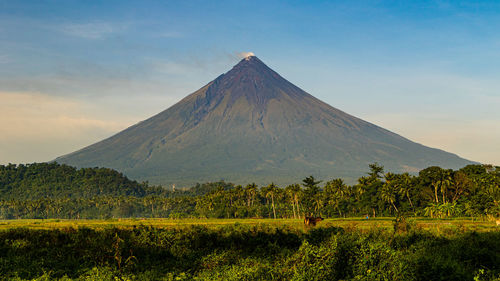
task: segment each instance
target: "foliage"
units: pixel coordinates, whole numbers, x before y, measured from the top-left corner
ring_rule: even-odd
[[[493,280],[500,276],[500,232],[456,232],[444,234],[409,228],[396,231],[377,229],[358,231],[333,227],[316,228],[306,231],[285,227],[275,227],[263,224],[251,226],[236,224],[214,229],[200,226],[182,228],[164,229],[141,226],[130,228],[111,228],[96,230],[87,228],[52,230],[38,230],[18,228],[0,231],[0,273],[3,278],[15,280],[227,280],[473,280]]]
[[[189,189],[168,190],[162,187],[132,181],[112,169],[98,168],[79,169],[55,163],[40,163],[40,164],[0,166],[0,219],[65,218],[71,219],[86,218],[98,219],[134,217],[190,218],[300,218],[306,216],[339,217],[360,216],[366,217],[391,216],[413,216],[422,215],[434,218],[447,218],[461,216],[484,219],[491,219],[500,217],[500,167],[470,165],[456,171],[443,169],[435,166],[422,170],[418,175],[385,173],[383,167],[376,163],[370,165],[368,174],[358,179],[357,184],[350,186],[338,178],[327,181],[320,187],[320,181],[311,176],[304,179],[302,185],[296,184],[281,188],[272,183],[262,187],[252,184],[237,186],[223,181],[211,183],[199,184]]]
[[[149,188],[145,182],[141,184],[130,180],[122,174],[114,170],[105,168],[91,168],[77,169],[73,167],[65,165],[60,165],[56,163],[35,163],[25,165],[21,164],[17,165],[12,164],[6,165],[0,165],[0,197],[5,200],[13,199],[20,200],[31,200],[43,198],[85,198],[104,195],[121,196],[144,196]]]

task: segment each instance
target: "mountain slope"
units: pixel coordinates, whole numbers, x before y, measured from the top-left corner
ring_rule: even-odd
[[[254,182],[264,184],[274,181],[281,184],[293,183],[310,174],[320,178],[341,177],[352,180],[365,172],[369,163],[378,162],[392,171],[415,171],[433,165],[451,168],[457,168],[472,163],[453,154],[420,145],[382,128],[345,113],[315,98],[286,80],[269,68],[254,55],[244,59],[230,70],[166,110],[107,139],[60,158],[55,161],[81,167],[103,166],[118,169],[134,179],[145,180],[155,183],[188,185],[193,183],[224,179],[238,183]]]

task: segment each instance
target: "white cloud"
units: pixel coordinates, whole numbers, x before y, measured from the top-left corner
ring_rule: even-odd
[[[200,68],[189,64],[181,63],[170,61],[161,61],[157,60],[157,61],[152,62],[152,70],[158,74],[167,75],[181,75],[186,76],[191,75],[195,72],[199,72]]]
[[[61,27],[61,31],[65,33],[70,35],[87,39],[101,39],[111,34],[121,31],[125,29],[125,25],[118,25],[105,22],[101,22],[97,21],[98,22],[79,23],[75,23],[67,24]]]
[[[242,59],[245,58],[252,56],[254,56],[256,55],[252,52],[240,52],[236,54],[238,55],[237,56]]]

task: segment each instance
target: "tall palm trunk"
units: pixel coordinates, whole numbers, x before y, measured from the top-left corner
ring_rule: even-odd
[[[295,198],[295,199],[297,210],[297,214],[299,218],[302,217],[300,212],[298,199],[296,195]]]
[[[276,219],[276,215],[274,201],[274,197],[275,196],[271,195],[272,203],[273,213],[274,219]]]
[[[393,201],[391,201],[391,203],[395,209],[396,212],[399,213],[399,211],[395,205]]]
[[[434,185],[435,197],[436,203],[439,203],[437,189],[438,189],[438,185],[436,184]]]
[[[413,205],[410,197],[408,193],[407,196],[407,197],[409,201],[411,208],[412,206],[413,212],[414,210],[415,212],[414,207]]]

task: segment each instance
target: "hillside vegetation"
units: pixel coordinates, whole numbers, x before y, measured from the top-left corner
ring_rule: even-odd
[[[432,167],[422,170],[417,176],[387,172],[377,164],[370,165],[368,175],[358,179],[356,185],[348,185],[338,178],[323,182],[317,180],[312,176],[305,178],[302,182],[282,187],[272,184],[260,187],[254,184],[239,186],[224,182],[199,184],[188,190],[168,191],[160,186],[150,186],[146,183],[137,183],[110,169],[96,168],[77,169],[55,163],[0,166],[0,219],[41,218],[98,218],[143,217],[196,218],[297,218],[309,215],[329,217],[377,216],[426,216],[436,218],[463,216],[478,218],[498,218],[500,214],[500,167],[470,165],[458,170],[452,170]]]
[[[140,197],[146,195],[147,184],[140,184],[135,181],[130,180],[122,174],[114,170],[105,168],[87,168],[79,169],[66,165],[62,165],[55,163],[33,163],[35,164],[17,165],[12,164],[6,165],[0,165],[0,198],[5,199],[27,200],[45,198],[84,198],[107,195],[112,196],[135,196]]]

